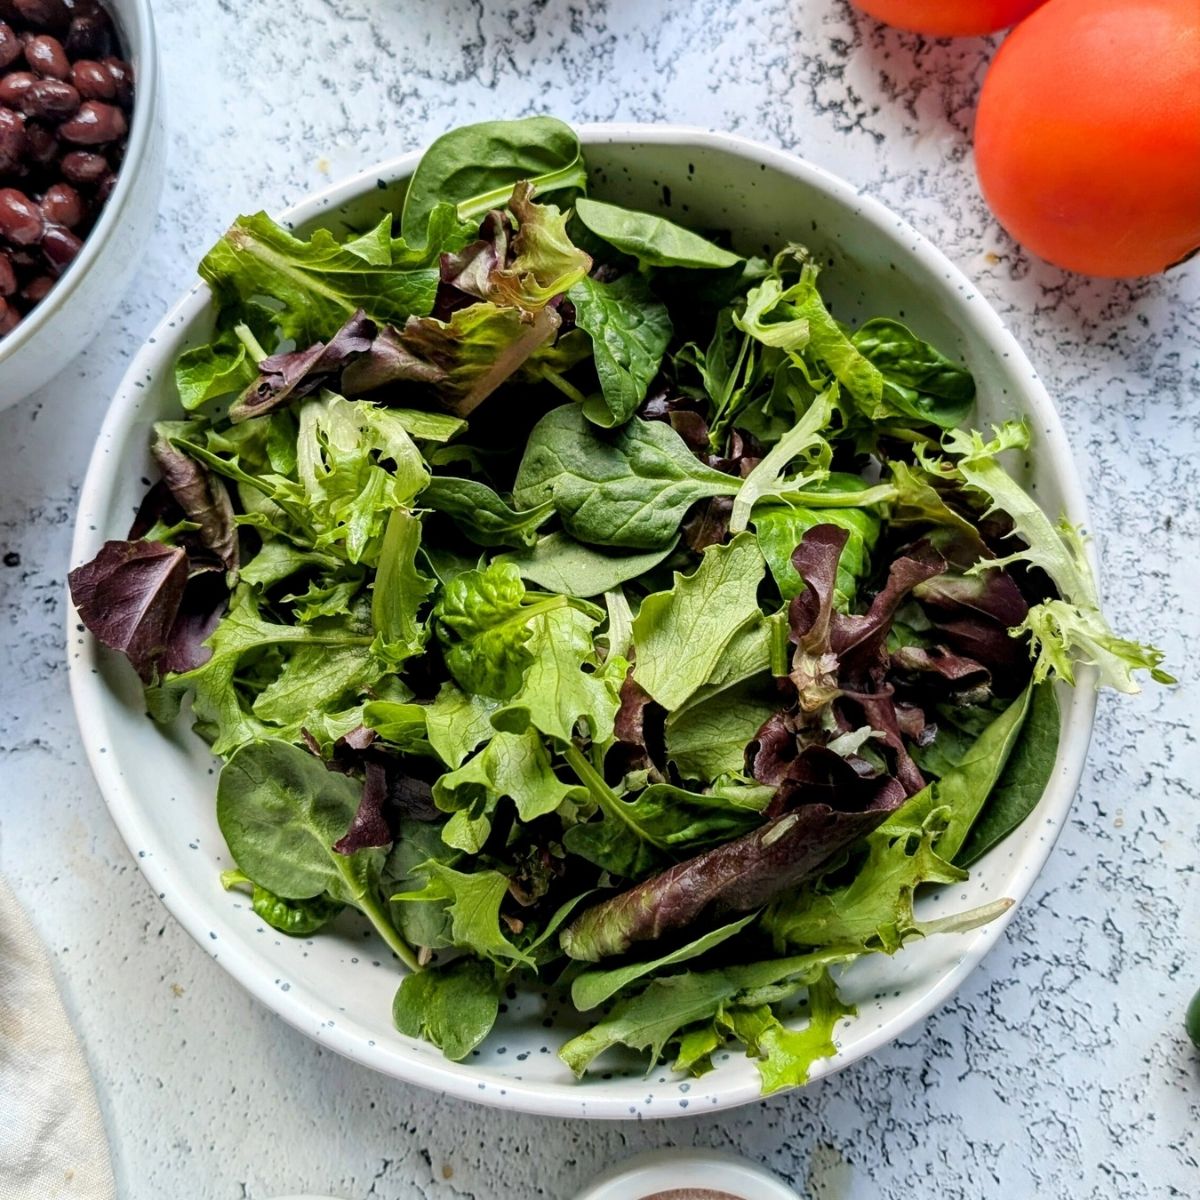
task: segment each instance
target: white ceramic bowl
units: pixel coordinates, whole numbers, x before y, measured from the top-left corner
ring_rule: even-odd
[[[717,1069],[695,1081],[658,1067],[648,1077],[640,1060],[614,1060],[578,1083],[553,1053],[573,1030],[572,1016],[532,996],[514,1003],[479,1051],[462,1063],[448,1063],[434,1047],[399,1035],[389,1018],[399,968],[355,919],[310,940],[289,940],[256,920],[242,895],[221,891],[217,872],[232,865],[215,820],[213,760],[202,743],[183,726],[166,734],[146,719],[134,672],[79,631],[72,617],[69,638],[72,691],[87,753],[112,815],[150,884],[196,940],[265,1005],[323,1044],[380,1071],[464,1098],[538,1113],[605,1118],[693,1114],[749,1102],[760,1095],[754,1064],[739,1053],[719,1057]],[[792,239],[805,241],[830,266],[823,280],[838,316],[853,321],[882,313],[906,318],[923,335],[969,363],[980,385],[979,421],[1025,414],[1036,436],[1030,485],[1047,509],[1086,527],[1084,499],[1059,418],[1027,359],[981,295],[945,257],[885,207],[809,163],[738,138],[678,127],[611,125],[581,129],[596,194],[704,226],[730,228],[743,251],[764,252]],[[147,447],[152,421],[177,414],[169,367],[180,349],[206,338],[214,320],[207,287],[197,285],[165,319],[133,362],[104,422],[82,495],[72,563],[91,558],[104,538],[123,536],[152,469]],[[931,938],[900,953],[855,964],[844,977],[844,991],[859,1005],[859,1017],[838,1027],[839,1056],[817,1065],[815,1075],[831,1072],[885,1045],[945,1002],[1004,931],[1004,919],[969,934]],[[924,898],[927,914],[955,911],[1006,896],[1022,900],[1042,867],[1068,809],[1083,767],[1096,702],[1089,677],[1062,698],[1062,739],[1054,776],[1038,808],[1016,833],[977,865],[968,884]],[[296,226],[360,227],[398,204],[418,154],[381,165],[313,196],[285,215]]]
[[[746,1160],[721,1152],[687,1149],[670,1149],[649,1152],[611,1169],[580,1193],[576,1200],[653,1200],[657,1197],[674,1200],[799,1200],[797,1194],[774,1176]]]
[[[115,188],[77,256],[46,298],[31,311],[12,333],[0,339],[0,410],[17,402],[56,375],[92,341],[126,291],[154,223],[162,184],[165,149],[161,101],[160,67],[150,0],[103,0],[116,24],[124,53],[134,66],[136,87],[127,148]]]

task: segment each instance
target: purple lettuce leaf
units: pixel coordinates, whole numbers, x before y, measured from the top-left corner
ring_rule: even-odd
[[[365,780],[359,805],[347,831],[332,847],[337,853],[348,856],[360,850],[390,845],[393,840],[393,831],[385,809],[388,802],[388,789],[387,770],[382,762],[368,760],[365,769]]]
[[[198,525],[197,536],[203,548],[211,552],[227,571],[237,571],[239,560],[238,532],[231,500],[224,482],[204,466],[173,445],[166,428],[158,427],[150,450],[163,476],[162,481],[186,518]]]
[[[154,541],[107,541],[93,560],[72,570],[68,578],[72,599],[84,624],[103,645],[125,654],[144,682],[154,680],[156,661],[166,649],[181,606],[189,574],[186,551]]]
[[[859,615],[836,614],[832,617],[830,643],[839,663],[839,674],[843,681],[863,681],[873,671],[885,666],[886,640],[898,609],[915,587],[945,571],[946,561],[926,542],[920,542],[903,555],[892,562],[884,588],[876,595],[867,613]],[[815,529],[804,538],[806,542]]]
[[[229,419],[236,423],[273,411],[294,400],[305,397],[325,386],[336,387],[338,377],[345,367],[370,350],[377,333],[377,325],[359,308],[327,343],[317,342],[305,349],[264,358],[258,363],[259,378],[247,388],[229,408]]]
[[[870,794],[869,802],[856,812],[822,803],[805,803],[743,836],[679,864],[580,914],[561,933],[561,945],[570,957],[591,962],[626,952],[633,946],[690,927],[706,913],[750,912],[814,875],[841,850],[872,831],[905,800],[903,788],[893,779],[882,777],[863,786]]]

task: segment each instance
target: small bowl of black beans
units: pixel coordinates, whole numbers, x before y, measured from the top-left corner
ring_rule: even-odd
[[[158,97],[158,64],[149,0],[0,0],[0,408],[13,403],[48,381],[83,350],[121,299],[153,226],[161,185],[164,148]]]

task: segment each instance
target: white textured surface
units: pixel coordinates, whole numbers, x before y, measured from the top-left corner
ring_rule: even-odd
[[[966,134],[988,43],[931,44],[882,30],[833,1],[675,0],[504,3],[435,0],[231,0],[208,5],[159,3],[172,140],[164,208],[129,304],[112,316],[103,343],[27,405],[0,416],[0,555],[17,564],[0,568],[0,814],[0,864],[47,941],[95,1072],[124,1198],[259,1200],[291,1189],[375,1198],[568,1196],[597,1168],[633,1150],[668,1143],[730,1147],[770,1164],[803,1194],[830,1200],[1033,1196],[1153,1198],[1195,1195],[1200,1168],[1200,1070],[1180,1031],[1183,1006],[1200,979],[1194,944],[1199,921],[1195,635],[1200,632],[1195,546],[1200,542],[1200,270],[1132,285],[1081,281],[1025,259],[999,232],[976,195]],[[1005,314],[1062,406],[1091,495],[1111,607],[1130,631],[1163,643],[1184,684],[1127,702],[1105,697],[1076,815],[1010,934],[947,1008],[902,1042],[804,1093],[708,1120],[618,1126],[501,1115],[394,1084],[334,1058],[259,1009],[173,923],[146,887],[108,820],[84,764],[68,707],[60,630],[73,500],[109,393],[128,355],[191,276],[193,262],[237,209],[278,208],[326,180],[421,143],[458,121],[548,109],[575,119],[668,119],[728,128],[798,151],[879,195],[946,249]]]

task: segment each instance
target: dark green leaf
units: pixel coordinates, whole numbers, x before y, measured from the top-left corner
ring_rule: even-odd
[[[636,258],[643,266],[660,267],[678,267],[719,270],[736,266],[742,263],[741,257],[660,216],[632,210],[581,197],[576,203],[576,214],[579,220],[598,236],[624,253]]]
[[[686,510],[697,500],[716,495],[732,495],[738,491],[739,481],[701,464],[675,431],[663,422],[632,419],[614,436],[602,436],[573,403],[551,411],[532,429],[514,488],[514,502],[529,509],[552,499],[568,532],[578,540],[598,545],[645,549],[663,548],[675,536]]]
[[[501,989],[494,970],[485,963],[470,959],[461,959],[444,967],[429,968],[406,976],[396,994],[393,1005],[393,1019],[398,1030],[410,1037],[424,1038],[441,1048],[448,1060],[458,1061],[466,1057],[489,1033],[498,1015]]]
[[[1006,764],[954,861],[961,867],[970,866],[1023,822],[1038,804],[1053,773],[1057,757],[1060,723],[1059,709],[1052,682],[1045,681],[1033,686],[1028,715]]]
[[[461,221],[478,221],[491,209],[504,207],[516,183],[528,179],[538,195],[563,191],[567,197],[586,187],[587,175],[578,138],[570,127],[551,117],[534,117],[511,121],[491,121],[457,128],[437,139],[427,150],[409,183],[400,224],[405,238],[423,244],[430,216],[438,204],[454,204]]]
[[[575,284],[567,294],[575,306],[577,325],[591,337],[596,371],[603,396],[588,401],[583,410],[592,421],[607,428],[625,423],[645,398],[649,385],[658,372],[673,329],[665,306],[655,298],[647,283],[640,275],[627,274],[607,284],[588,277]]]

